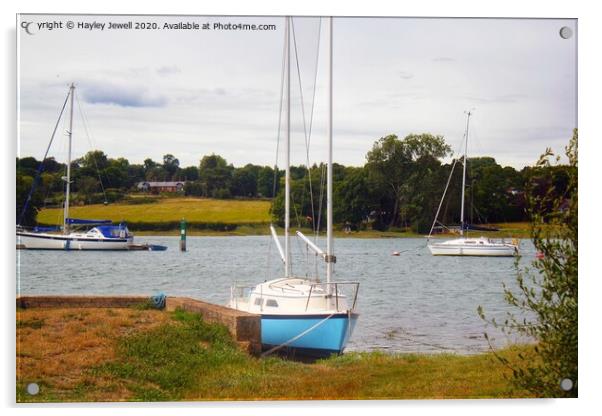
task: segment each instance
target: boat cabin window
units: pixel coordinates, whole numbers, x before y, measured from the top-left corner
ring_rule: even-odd
[[[476,242],[471,240],[470,241],[468,240],[464,242],[467,244],[476,244]]]
[[[256,298],[254,303],[255,305],[260,306],[262,304],[263,300],[263,298]]]
[[[276,300],[272,299],[267,299],[266,304],[266,306],[271,307],[278,307],[278,302]]]

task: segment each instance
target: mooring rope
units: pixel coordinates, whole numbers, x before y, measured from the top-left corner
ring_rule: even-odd
[[[333,313],[328,316],[322,320],[318,322],[311,327],[301,333],[290,339],[284,343],[274,347],[267,351],[261,354],[261,358],[268,355],[286,346],[305,335],[320,326],[333,316],[336,313]]]

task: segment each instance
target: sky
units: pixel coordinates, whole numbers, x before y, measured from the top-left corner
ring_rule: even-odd
[[[149,157],[159,162],[167,152],[178,158],[181,166],[197,165],[204,154],[219,154],[238,167],[247,164],[273,165],[276,161],[277,138],[285,133],[279,126],[285,20],[281,17],[133,16],[98,16],[20,15],[18,37],[18,65],[19,155],[42,158],[71,82],[77,84],[73,134],[73,158],[97,148],[114,158],[123,157],[136,164]],[[442,135],[455,152],[460,151],[466,120],[465,110],[471,110],[468,156],[491,156],[504,166],[522,167],[533,164],[548,146],[561,154],[577,124],[577,27],[574,19],[508,19],[390,18],[335,18],[333,31],[334,161],[346,165],[361,166],[375,141],[384,136],[428,133]],[[325,161],[327,106],[327,20],[315,18],[295,18],[291,84],[292,164],[307,163],[306,141],[310,140],[309,163]],[[66,161],[66,116],[48,155]],[[275,30],[230,30],[213,28],[216,23],[275,25]],[[131,22],[158,24],[158,29],[108,29],[109,23]],[[162,26],[179,22],[208,24],[212,29],[186,30],[166,29]],[[77,24],[105,24],[104,30],[78,28]],[[558,33],[564,25],[572,29],[572,37],[565,39]],[[277,164],[283,165],[282,145]],[[68,30],[69,20],[77,26]]]

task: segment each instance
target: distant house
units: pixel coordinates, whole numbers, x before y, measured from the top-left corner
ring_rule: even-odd
[[[163,182],[151,181],[147,181],[143,182],[139,182],[137,185],[137,189],[144,192],[158,193],[165,192],[183,192],[186,181],[167,181]]]

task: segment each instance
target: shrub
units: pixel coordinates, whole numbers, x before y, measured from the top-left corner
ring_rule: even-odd
[[[527,189],[527,203],[531,226],[531,238],[539,255],[530,267],[520,269],[517,262],[517,282],[520,290],[516,294],[504,286],[505,297],[508,303],[517,308],[520,315],[535,318],[523,318],[511,313],[503,324],[489,321],[507,333],[514,332],[536,339],[535,358],[521,356],[522,363],[512,363],[498,356],[503,363],[511,367],[517,384],[541,397],[578,397],[578,200],[577,145],[578,135],[576,129],[565,151],[569,161],[568,182],[565,191],[559,192],[553,185],[543,194],[534,191],[532,187]],[[538,162],[537,167],[549,167],[554,154],[548,149]],[[561,381],[568,378],[573,385],[561,388]],[[483,309],[479,305],[478,313],[485,320]]]

